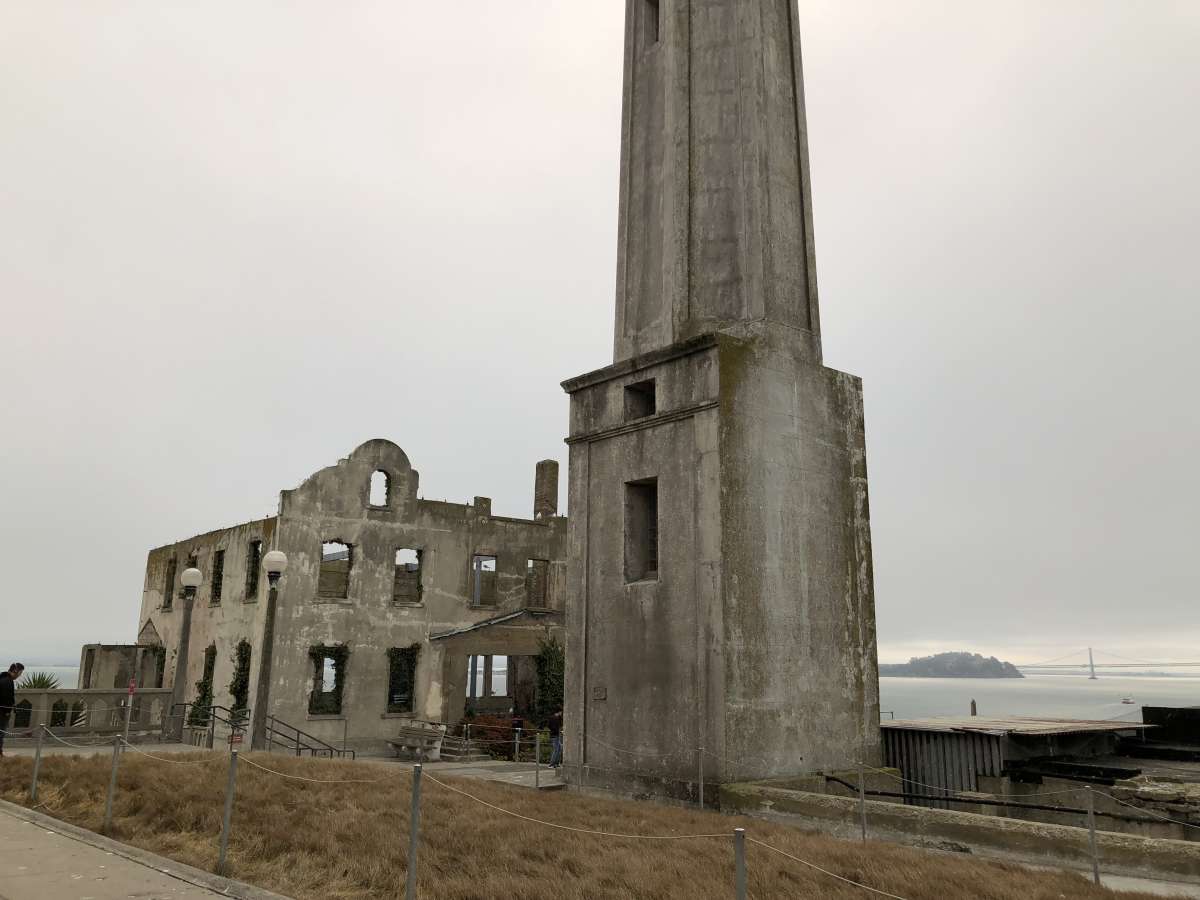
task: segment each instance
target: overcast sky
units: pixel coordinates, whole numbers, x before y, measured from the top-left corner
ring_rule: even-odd
[[[611,362],[623,3],[568,0],[326,2],[0,1],[0,280],[2,657],[75,661],[83,641],[133,641],[148,549],[276,511],[277,495],[373,436],[399,442],[420,472],[423,497],[463,502],[487,494],[499,514],[530,515],[534,461],[563,453],[568,404],[558,382]],[[881,659],[968,647],[1028,662],[1092,644],[1136,656],[1197,658],[1200,326],[1200,4],[1193,0],[801,0],[826,364],[864,377]]]

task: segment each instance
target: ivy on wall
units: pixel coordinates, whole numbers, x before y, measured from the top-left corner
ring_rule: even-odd
[[[345,681],[345,671],[350,651],[347,645],[315,645],[309,648],[309,655],[314,665],[314,682],[309,701],[309,715],[337,715],[342,713],[342,703]],[[323,675],[326,659],[332,660],[334,675],[333,689],[327,692],[323,690]]]
[[[229,685],[229,692],[232,698],[232,707],[235,712],[242,713],[246,711],[248,703],[250,680],[250,667],[252,652],[252,647],[248,641],[242,638],[237,644],[233,655],[234,671],[233,678]]]
[[[209,723],[210,709],[213,702],[213,685],[216,657],[216,646],[214,641],[205,651],[203,674],[201,679],[195,684],[196,696],[188,716],[188,725],[205,728]]]
[[[563,708],[565,677],[565,649],[554,636],[539,641],[539,652],[536,657],[537,681],[535,712],[538,722],[545,723],[555,713]]]

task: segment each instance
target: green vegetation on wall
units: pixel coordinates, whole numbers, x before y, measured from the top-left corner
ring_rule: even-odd
[[[205,649],[204,665],[202,678],[195,685],[196,695],[188,716],[188,724],[197,727],[203,727],[209,724],[210,708],[213,702],[213,683],[217,650],[215,642]]]
[[[247,709],[250,683],[250,668],[252,652],[252,648],[249,642],[243,639],[238,642],[233,655],[234,669],[233,678],[229,685],[229,691],[232,698],[232,709],[237,712],[242,712]]]
[[[54,690],[59,688],[59,682],[57,677],[51,673],[43,672],[32,672],[25,675],[15,686],[16,690]]]
[[[535,711],[538,722],[545,723],[556,712],[562,709],[563,705],[565,678],[565,649],[554,636],[541,641],[539,645],[539,653],[536,657],[537,685]]]

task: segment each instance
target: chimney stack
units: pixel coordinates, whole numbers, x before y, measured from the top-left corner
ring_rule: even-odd
[[[535,478],[534,501],[534,518],[539,520],[557,515],[558,507],[559,473],[559,463],[554,460],[544,460],[537,463]]]

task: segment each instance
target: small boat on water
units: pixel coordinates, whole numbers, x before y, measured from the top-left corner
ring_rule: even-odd
[[[1122,698],[1121,703],[1127,705],[1131,705],[1135,704],[1135,700],[1130,697]]]

